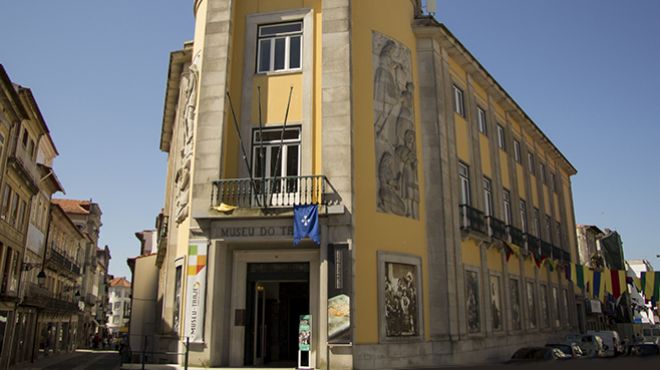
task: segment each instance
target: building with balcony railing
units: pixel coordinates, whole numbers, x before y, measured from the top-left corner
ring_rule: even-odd
[[[302,364],[320,368],[404,368],[508,358],[516,347],[540,343],[573,327],[573,290],[561,273],[535,261],[576,255],[570,178],[577,171],[524,111],[444,25],[421,13],[421,1],[377,0],[267,1],[195,0],[195,39],[170,55],[160,147],[168,156],[164,206],[157,222],[159,285],[154,347],[160,351],[178,351],[187,337],[192,343],[190,363],[235,367],[297,364],[298,342],[286,333],[298,333],[299,317],[308,315],[311,343],[301,357]],[[305,240],[295,244],[294,225],[313,225],[317,220],[294,216],[308,210],[317,210],[320,241]]]
[[[63,189],[52,168],[53,162],[58,154],[45,121],[30,89],[11,82],[4,68],[0,64],[0,318],[3,328],[0,332],[0,367],[4,368],[32,358],[38,341],[33,334],[39,324],[37,319],[41,307],[32,305],[26,299],[29,295],[29,284],[37,284],[37,276],[42,268],[45,244],[45,237],[49,215],[49,204],[52,194]]]

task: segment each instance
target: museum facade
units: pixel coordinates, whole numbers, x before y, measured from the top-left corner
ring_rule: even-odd
[[[158,220],[159,321],[152,351],[182,351],[187,339],[190,343],[190,364],[226,367],[268,367],[306,365],[314,368],[383,369],[483,362],[508,358],[519,345],[539,344],[576,326],[574,291],[561,272],[577,251],[570,177],[577,172],[532,120],[445,26],[423,13],[419,0],[196,0],[194,39],[170,57],[160,149],[168,154],[165,202]],[[298,236],[298,211],[314,209],[319,239],[293,243]]]

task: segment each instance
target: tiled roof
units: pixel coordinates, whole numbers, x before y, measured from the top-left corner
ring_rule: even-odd
[[[89,214],[90,200],[83,200],[61,199],[52,199],[52,203],[59,205],[66,213],[79,214]]]
[[[131,286],[130,282],[125,278],[123,277],[121,277],[117,278],[111,279],[109,283],[110,287],[123,287],[130,288]]]

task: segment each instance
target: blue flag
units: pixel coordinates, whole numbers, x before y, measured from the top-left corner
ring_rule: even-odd
[[[318,245],[320,245],[320,232],[318,218],[318,209],[317,205],[298,205],[294,207],[294,225],[293,232],[294,236],[293,241],[294,245],[298,245],[303,238],[309,237]]]

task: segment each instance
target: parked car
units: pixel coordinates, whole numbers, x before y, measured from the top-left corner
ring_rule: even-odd
[[[550,343],[545,345],[547,347],[554,348],[558,349],[567,355],[571,356],[572,358],[576,358],[583,357],[584,355],[581,348],[577,344],[573,343],[568,344],[564,343]]]
[[[571,356],[565,354],[565,353],[558,349],[550,347],[523,347],[516,351],[508,362],[511,363],[527,362],[540,361],[566,360],[571,358]]]
[[[639,343],[632,345],[631,350],[632,354],[640,356],[659,355],[660,353],[660,346],[654,342],[642,342],[644,343]]]
[[[585,357],[604,357],[605,351],[602,338],[600,336],[591,334],[573,334],[566,336],[566,343],[575,343],[580,346]]]
[[[625,352],[621,342],[618,332],[614,331],[587,331],[587,334],[599,336],[602,339],[604,348],[604,355],[609,357],[613,357]]]

